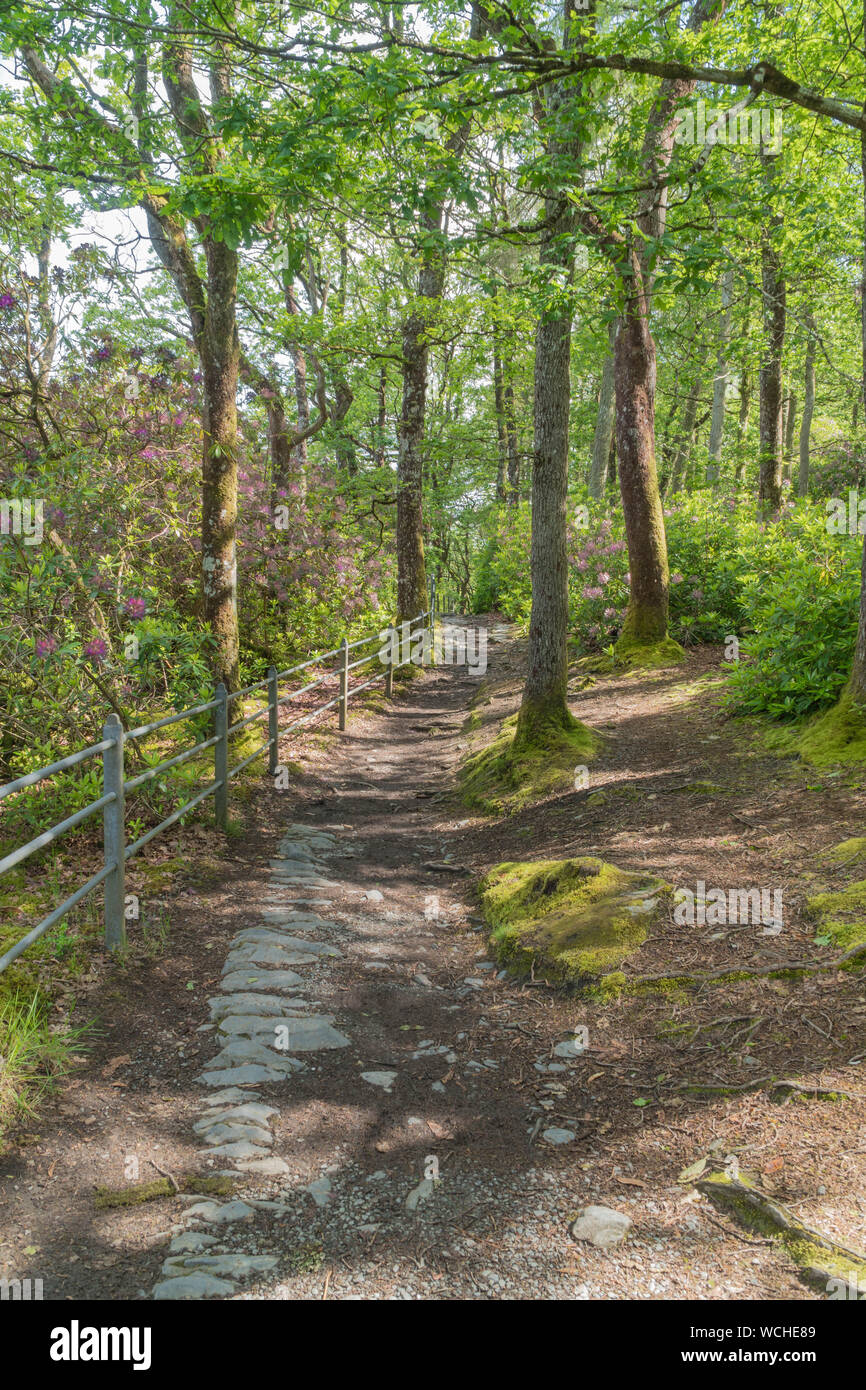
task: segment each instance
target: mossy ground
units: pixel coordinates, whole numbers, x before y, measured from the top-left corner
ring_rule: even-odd
[[[682,646],[670,637],[651,640],[642,639],[624,631],[616,642],[614,649],[615,666],[639,669],[653,669],[676,665],[685,660],[685,652]]]
[[[836,704],[829,709],[801,724],[770,730],[764,736],[765,745],[770,751],[797,755],[814,766],[866,763],[866,713],[853,700],[850,689],[846,687]]]
[[[649,874],[629,873],[599,859],[588,857],[567,860],[507,863],[496,866],[481,883],[482,908],[491,931],[490,946],[500,961],[520,973],[530,972],[559,984],[603,984],[642,943],[671,890],[665,882]]]
[[[835,891],[817,894],[806,900],[806,911],[816,924],[818,936],[830,938],[833,944],[844,950],[866,943],[866,880],[860,880]]]
[[[491,744],[466,759],[460,772],[459,781],[461,799],[467,806],[494,814],[517,811],[526,805],[574,787],[575,767],[587,764],[597,751],[601,739],[581,723],[573,719],[569,727],[548,725],[535,742],[516,739],[518,716],[514,715],[504,721],[499,733]]]
[[[623,670],[649,670],[666,668],[679,664],[686,659],[685,650],[672,637],[647,643],[623,634],[618,640],[612,650],[583,656],[575,663],[579,674],[585,677],[587,684],[591,683],[591,675],[611,675]]]

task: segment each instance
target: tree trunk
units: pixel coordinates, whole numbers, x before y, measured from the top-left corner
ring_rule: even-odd
[[[235,319],[238,255],[220,241],[206,244],[207,276],[207,313],[202,349],[204,387],[202,487],[202,557],[204,617],[217,643],[215,677],[230,690],[237,689],[239,673],[236,544],[237,500],[237,398],[239,367],[239,345]]]
[[[429,350],[428,333],[441,299],[445,281],[445,257],[442,248],[421,250],[416,304],[404,322],[402,335],[403,379],[402,411],[398,429],[398,450],[396,528],[398,621],[408,621],[427,609],[427,588],[423,528],[423,451]],[[446,205],[441,194],[436,198],[430,195],[421,230],[426,236],[442,234]],[[470,133],[467,120],[449,138],[447,148],[455,159],[461,155]],[[484,24],[479,11],[474,10],[470,24],[470,38],[479,38]]]
[[[379,467],[386,467],[386,434],[387,412],[387,368],[383,365],[380,370],[377,397],[378,404],[377,409],[375,455],[376,462]]]
[[[664,640],[667,635],[669,574],[665,530],[656,469],[654,431],[654,405],[656,374],[655,346],[649,329],[648,312],[642,270],[636,248],[629,246],[629,272],[623,271],[625,303],[616,338],[615,358],[617,455],[630,567],[630,596],[622,632],[617,644],[618,652],[624,656],[636,646],[647,646]]]
[[[534,421],[531,536],[532,600],[528,648],[528,669],[514,743],[515,751],[541,743],[547,729],[571,729],[575,722],[567,706],[568,571],[566,542],[572,309],[570,295],[574,273],[574,234],[577,223],[573,206],[556,187],[545,197],[546,227],[539,255],[541,268],[549,267],[566,288],[567,301],[540,319],[537,325],[534,376]],[[576,100],[580,87],[575,82],[550,85],[544,106],[539,102],[538,115],[545,129],[545,146],[548,157],[571,164],[570,183],[578,183],[582,144],[573,132],[579,117]],[[564,47],[573,47],[579,42],[573,21],[571,0],[563,0]]]
[[[721,313],[716,369],[713,382],[713,401],[708,452],[707,481],[714,484],[719,480],[725,415],[725,404],[728,375],[727,355],[730,333],[733,284],[733,267],[728,265],[722,274],[720,287]]]
[[[739,390],[740,394],[738,417],[737,448],[737,458],[735,480],[738,485],[742,484],[744,480],[746,463],[745,450],[745,439],[748,423],[751,400],[751,378],[749,372],[744,368],[741,374]]]
[[[608,490],[612,498],[616,498],[619,492],[616,447],[616,432],[614,428],[611,434],[610,447],[608,458],[607,473]]]
[[[506,483],[508,452],[508,445],[502,358],[499,343],[499,333],[494,326],[493,335],[493,364],[494,398],[497,434],[497,468],[496,491],[497,502],[505,502],[507,493]]]
[[[786,403],[784,441],[784,459],[783,474],[785,479],[790,481],[792,472],[792,465],[798,401],[796,394],[789,392]]]
[[[630,232],[624,243],[621,236],[614,258],[626,305],[617,331],[615,359],[617,457],[630,564],[630,596],[622,631],[617,643],[617,655],[623,659],[654,661],[653,647],[657,649],[667,640],[669,572],[663,514],[656,467],[654,429],[654,403],[656,380],[655,348],[650,329],[655,255],[665,233],[668,205],[667,173],[672,157],[678,109],[696,88],[693,79],[664,79],[649,114],[640,160],[649,177],[647,189],[642,193],[636,220],[640,238]],[[688,19],[688,28],[697,33],[718,11],[713,0],[697,0]],[[673,642],[661,657],[673,655]]]
[[[531,559],[532,587],[528,672],[519,719],[517,738],[531,741],[539,726],[552,723],[570,728],[572,720],[566,704],[567,656],[568,582],[566,544],[571,318],[565,315],[539,323],[536,340],[535,373],[535,425],[533,463]],[[553,254],[548,243],[541,256]]]
[[[686,400],[677,436],[677,445],[671,472],[670,492],[674,494],[680,491],[687,482],[688,466],[694,444],[696,421],[701,389],[700,382],[696,381],[693,385]]]
[[[864,537],[863,550],[858,630],[849,688],[853,701],[866,711],[866,537]],[[860,399],[866,404],[866,132],[861,132],[861,157],[863,228],[861,298],[861,380]],[[866,22],[866,0],[864,0],[863,11],[864,22]]]
[[[612,440],[614,433],[615,417],[614,351],[616,336],[616,319],[608,323],[609,348],[603,366],[592,451],[589,480],[589,491],[592,498],[599,500],[604,496]]]
[[[762,294],[764,329],[763,359],[760,370],[759,465],[759,504],[765,515],[778,516],[781,503],[782,429],[782,361],[786,322],[786,283],[777,244],[784,221],[778,213],[771,212],[764,227],[761,242]],[[777,157],[762,153],[768,204],[773,207]]]
[[[170,208],[166,194],[154,188],[142,139],[140,145],[108,122],[103,112],[59,79],[35,49],[25,46],[21,52],[30,74],[50,102],[77,123],[85,116],[94,129],[103,128],[111,151],[120,150],[122,176],[134,185],[156,256],[166,268],[188,312],[191,334],[202,365],[203,383],[202,512],[201,525],[203,614],[215,641],[213,675],[231,689],[237,687],[239,656],[235,538],[237,510],[237,393],[239,369],[239,345],[236,325],[237,257],[205,216],[197,221],[206,263],[203,277],[182,220]],[[174,3],[167,8],[161,75],[177,134],[195,175],[210,184],[218,181],[224,154],[193,74],[192,50],[185,42],[186,25]],[[230,69],[220,57],[210,62],[210,92],[214,103],[230,100]],[[135,76],[136,111],[141,112],[142,94],[147,92],[146,65],[138,64]]]
[[[272,502],[276,502],[279,492],[288,490],[291,479],[291,450],[285,412],[282,400],[279,395],[265,399],[268,423],[268,445],[271,464],[271,490]]]
[[[807,338],[804,377],[804,404],[799,437],[799,466],[797,492],[800,497],[808,496],[810,461],[810,436],[815,398],[815,350],[814,321],[811,314],[806,315]]]
[[[398,433],[398,476],[396,534],[398,570],[398,622],[408,621],[426,609],[426,575],[423,532],[423,448],[429,351],[427,336],[432,315],[441,297],[444,284],[444,263],[430,253],[426,253],[419,272],[417,306],[404,322],[402,341],[403,353],[403,391],[401,416]],[[437,231],[441,226],[441,208],[435,220]]]
[[[504,389],[504,401],[507,436],[507,450],[508,502],[515,507],[519,501],[520,491],[520,463],[513,384],[507,374]]]

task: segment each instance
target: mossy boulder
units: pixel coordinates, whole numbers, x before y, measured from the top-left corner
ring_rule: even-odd
[[[492,742],[466,759],[459,773],[460,796],[466,806],[495,814],[516,811],[547,796],[574,789],[576,767],[587,764],[596,753],[601,740],[586,726],[573,718],[568,726],[549,724],[536,741],[516,740],[518,716],[514,715],[504,721],[499,732]]]
[[[554,983],[575,986],[602,986],[608,976],[621,980],[621,965],[643,944],[654,921],[666,912],[673,890],[665,881],[650,874],[628,872],[593,856],[563,860],[503,863],[493,868],[481,883],[481,900],[486,921],[491,928],[490,947],[500,962],[519,974],[533,973]]]

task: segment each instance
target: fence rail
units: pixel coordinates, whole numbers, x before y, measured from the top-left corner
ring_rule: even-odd
[[[65,772],[102,755],[102,796],[0,859],[0,876],[99,812],[103,813],[104,865],[0,957],[0,973],[93,890],[104,884],[105,947],[113,951],[125,944],[125,864],[140,850],[210,796],[214,797],[216,825],[223,831],[227,830],[229,781],[267,752],[269,775],[276,775],[279,766],[278,747],[280,736],[304,726],[319,715],[338,706],[339,729],[345,730],[349,699],[383,679],[387,697],[392,695],[394,670],[410,662],[411,656],[395,661],[391,643],[384,668],[361,685],[349,686],[350,673],[381,658],[378,650],[350,662],[349,653],[382,639],[380,631],[350,643],[344,638],[340,646],[279,672],[272,666],[264,678],[240,690],[228,692],[223,684],[218,685],[212,700],[125,732],[116,713],[109,715],[100,741],[0,787],[0,801],[59,773]],[[214,779],[182,806],[130,844],[126,843],[125,814],[126,796],[172,768],[213,747]],[[125,778],[125,744],[145,739],[157,731],[204,714],[213,715],[213,735],[133,777]],[[322,684],[338,679],[340,693],[279,729],[278,708]],[[234,767],[229,766],[230,737],[267,717],[267,735],[261,746]],[[428,609],[400,627],[401,648],[434,626],[437,608],[435,584],[431,584]],[[336,667],[299,688],[280,695],[280,682],[337,657]],[[267,700],[257,711],[230,723],[230,707],[237,701],[262,690]]]

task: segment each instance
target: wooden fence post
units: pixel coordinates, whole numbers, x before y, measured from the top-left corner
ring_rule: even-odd
[[[269,728],[269,774],[275,777],[278,767],[278,745],[279,741],[278,718],[278,678],[276,668],[272,665],[268,671],[268,706]]]
[[[218,740],[214,746],[214,768],[215,780],[218,784],[215,791],[215,814],[217,826],[223,831],[227,830],[228,816],[228,708],[227,691],[224,683],[219,683],[215,692],[215,699],[219,702],[215,711],[215,734]]]
[[[339,729],[345,732],[347,719],[348,687],[348,678],[349,652],[347,638],[343,637],[340,650],[342,661],[340,672]]]
[[[103,728],[103,739],[112,741],[112,746],[102,752],[103,795],[113,794],[114,800],[104,807],[104,865],[114,864],[114,868],[105,880],[104,905],[105,945],[109,951],[119,950],[126,944],[125,913],[125,813],[124,732],[117,713],[111,713]]]
[[[393,695],[394,651],[396,636],[396,629],[392,626],[388,634],[388,644],[387,642],[388,656],[385,680],[385,693],[387,698],[391,699]]]

